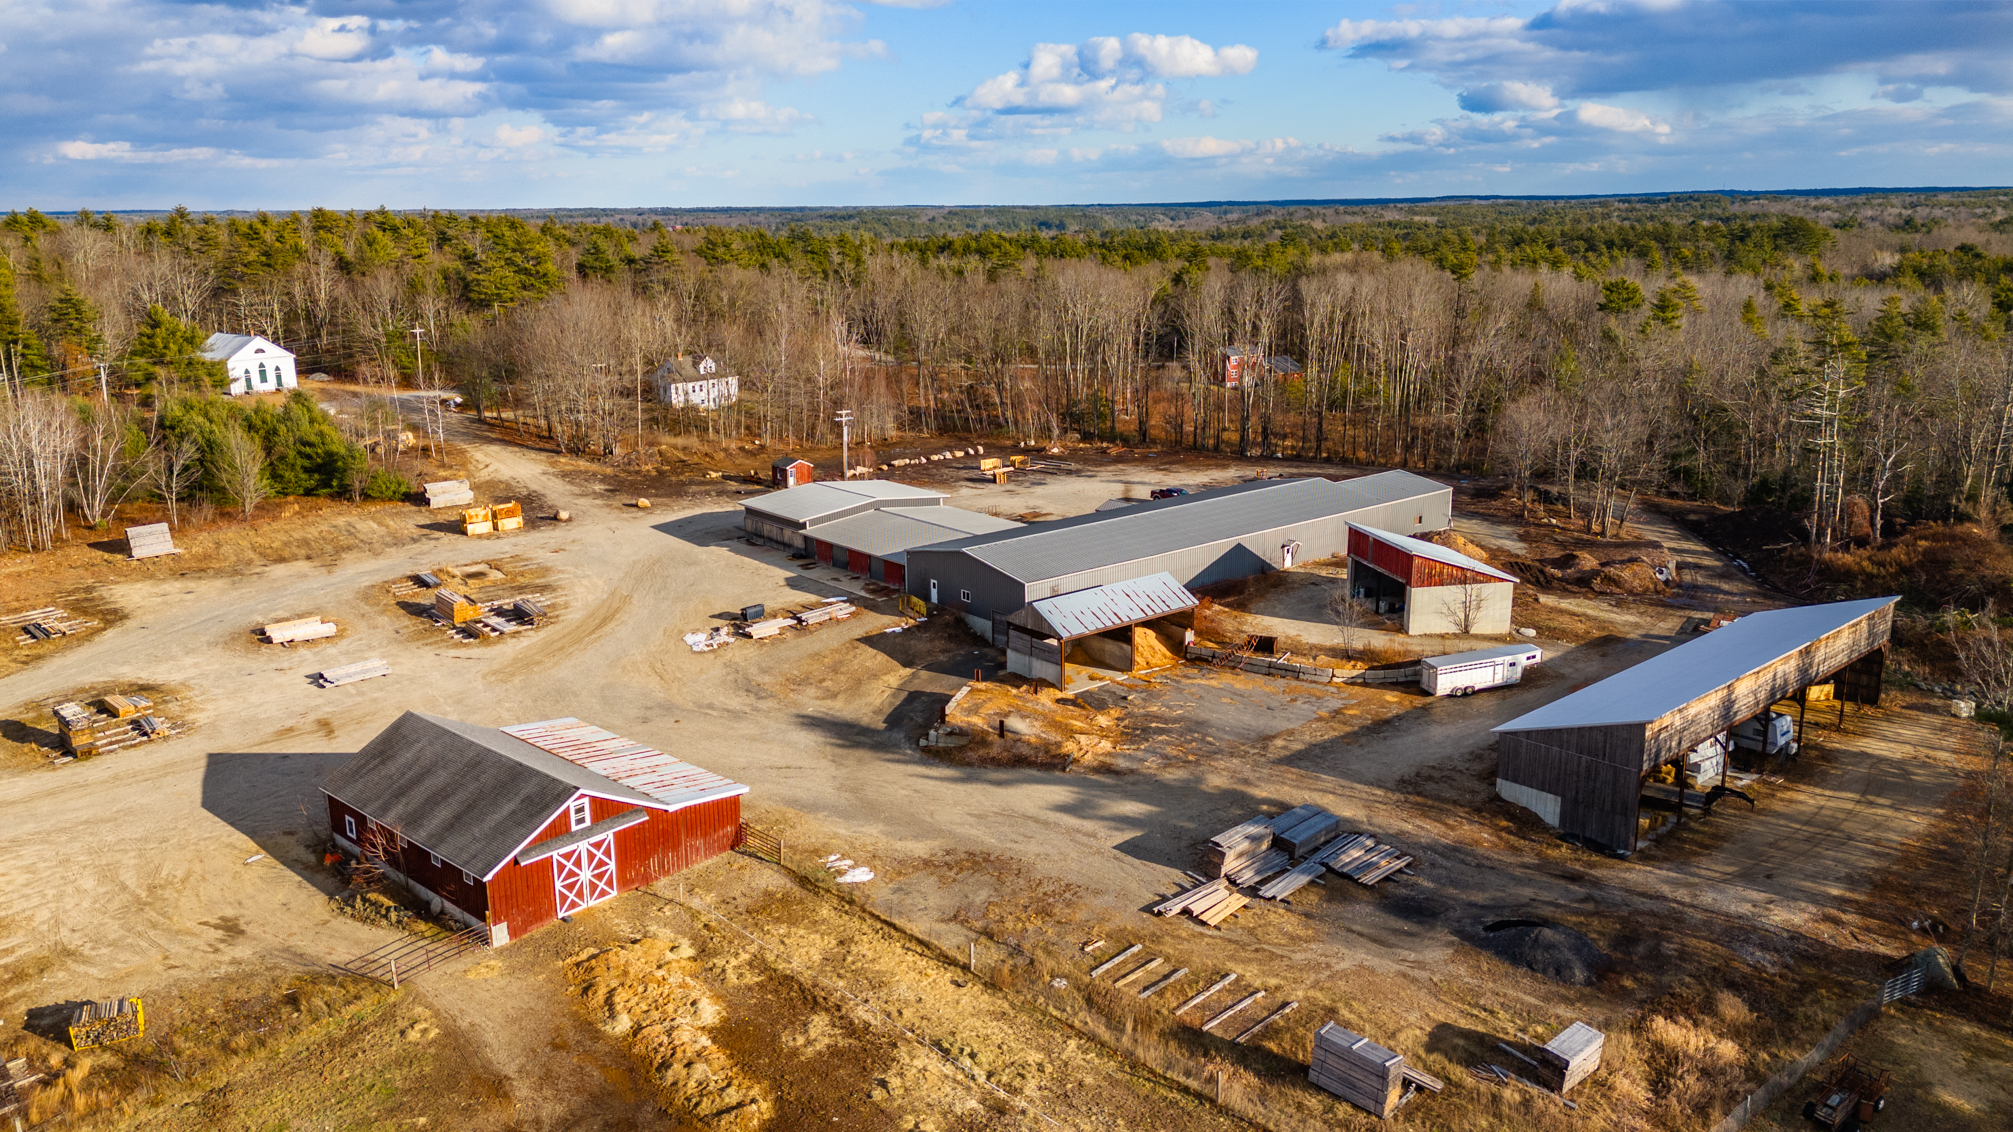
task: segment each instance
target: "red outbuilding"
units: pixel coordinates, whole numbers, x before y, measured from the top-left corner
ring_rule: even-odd
[[[324,781],[332,835],[345,854],[370,858],[437,910],[471,925],[487,925],[495,947],[535,928],[733,849],[739,835],[741,797],[748,787],[571,717],[494,729],[408,711]]]

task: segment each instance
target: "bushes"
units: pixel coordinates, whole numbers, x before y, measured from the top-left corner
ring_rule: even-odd
[[[413,483],[403,474],[381,467],[371,469],[362,492],[364,498],[373,501],[396,501],[411,495],[416,489]]]
[[[398,499],[413,491],[408,479],[384,468],[368,469],[368,457],[360,447],[344,438],[330,417],[304,392],[294,391],[280,407],[262,403],[248,406],[213,396],[184,395],[168,399],[159,409],[159,428],[167,442],[191,441],[199,450],[196,492],[217,502],[240,502],[245,494],[244,476],[231,474],[244,461],[232,459],[231,437],[240,432],[256,441],[264,457],[263,484],[268,494],[279,496],[332,496],[352,493],[362,479],[364,496],[373,499]]]
[[[1821,556],[1816,569],[1824,585],[1838,598],[1901,595],[1912,606],[1926,609],[1961,608],[1979,610],[1988,600],[2006,608],[2013,600],[2013,551],[1975,524],[1922,525],[1879,549],[1842,551]]]

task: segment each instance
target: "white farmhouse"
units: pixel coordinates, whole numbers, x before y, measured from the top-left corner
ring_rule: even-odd
[[[210,336],[200,353],[204,359],[225,362],[230,380],[228,392],[232,396],[297,388],[295,355],[262,336],[217,333]]]
[[[738,375],[718,375],[718,363],[709,356],[690,358],[681,354],[660,366],[653,376],[659,402],[673,406],[692,406],[709,410],[732,403],[738,399]]]

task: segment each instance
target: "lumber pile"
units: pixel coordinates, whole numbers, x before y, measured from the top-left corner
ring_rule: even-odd
[[[458,592],[443,587],[434,593],[434,612],[437,618],[451,626],[459,626],[482,615],[481,608]]]
[[[1291,859],[1284,849],[1270,849],[1229,872],[1226,876],[1232,883],[1241,886],[1253,884],[1288,868]]]
[[[1331,1021],[1323,1025],[1315,1035],[1308,1079],[1317,1086],[1385,1120],[1419,1088],[1438,1093],[1445,1085],[1433,1076],[1405,1065],[1405,1057]]]
[[[144,1031],[144,1016],[142,1001],[134,996],[80,1004],[75,1008],[68,1025],[68,1035],[73,1049],[81,1050],[139,1037]]]
[[[337,626],[318,617],[310,617],[266,625],[259,630],[268,643],[285,644],[323,639],[335,636],[339,630]]]
[[[141,695],[106,696],[96,708],[80,702],[60,702],[52,708],[64,746],[74,756],[97,755],[142,742],[171,737],[178,729],[151,713],[152,701]]]
[[[357,682],[389,674],[389,665],[381,659],[375,658],[369,660],[325,670],[317,674],[317,681],[320,687],[329,688]]]
[[[493,510],[493,518],[497,532],[506,532],[520,529],[525,525],[521,505],[515,501],[497,505]]]
[[[164,523],[129,526],[125,531],[130,557],[134,560],[181,553],[174,545],[169,526]]]
[[[786,628],[797,624],[795,618],[786,616],[751,622],[742,629],[743,633],[751,639],[761,640],[777,636]]]
[[[1300,858],[1335,837],[1342,819],[1324,809],[1315,809],[1313,813],[1289,827],[1275,820],[1274,844],[1284,848],[1292,858]]]
[[[822,604],[792,615],[796,622],[803,627],[809,627],[829,621],[840,621],[848,619],[857,612],[857,608],[849,602],[841,600]]]
[[[1537,1051],[1536,1063],[1542,1083],[1563,1094],[1599,1068],[1605,1043],[1605,1033],[1577,1020]]]
[[[427,497],[427,506],[432,509],[451,507],[464,507],[474,503],[474,495],[467,480],[453,480],[428,483],[423,486]]]
[[[1381,844],[1369,834],[1352,834],[1331,851],[1326,867],[1335,872],[1367,886],[1375,884],[1411,863],[1414,858],[1387,844]]]
[[[19,628],[23,633],[15,640],[20,644],[28,644],[70,635],[100,624],[95,620],[70,617],[64,609],[57,607],[45,607],[0,617],[0,627]]]
[[[1275,836],[1280,830],[1297,834],[1310,820],[1327,813],[1318,806],[1303,804],[1275,817],[1257,816],[1217,835],[1210,840],[1203,853],[1206,869],[1218,877],[1238,872],[1247,878],[1236,881],[1241,884],[1253,879],[1247,868],[1260,862],[1275,845]],[[1310,828],[1306,843],[1310,845],[1317,843]],[[1298,854],[1281,845],[1289,860]],[[1280,862],[1270,873],[1284,869],[1286,862]]]
[[[1201,883],[1154,906],[1152,910],[1156,915],[1169,916],[1187,912],[1206,925],[1214,928],[1249,903],[1248,898],[1236,892],[1231,878],[1219,878]]]

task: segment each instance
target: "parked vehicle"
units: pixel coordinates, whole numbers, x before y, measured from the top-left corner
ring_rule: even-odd
[[[1181,487],[1154,488],[1150,493],[1150,499],[1159,500],[1179,497],[1189,495],[1189,489]]]
[[[1496,647],[1424,659],[1420,663],[1420,687],[1434,696],[1464,696],[1480,690],[1519,683],[1524,669],[1541,661],[1543,652],[1537,646],[1514,645]]]
[[[1795,732],[1794,721],[1787,713],[1764,712],[1758,716],[1735,726],[1730,733],[1734,748],[1769,755],[1787,754],[1794,757],[1799,746],[1794,740]]]
[[[1834,1064],[1824,1087],[1816,1098],[1806,1104],[1803,1115],[1824,1127],[1847,1132],[1873,1120],[1884,1109],[1892,1072],[1866,1064],[1849,1055]]]

